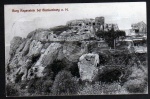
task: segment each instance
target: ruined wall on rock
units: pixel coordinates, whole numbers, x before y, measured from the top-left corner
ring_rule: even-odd
[[[91,28],[91,27],[96,31],[94,32],[101,31],[108,31],[112,29],[115,31],[119,30],[118,25],[113,23],[108,23],[110,24],[106,23],[105,24],[105,19],[102,15],[101,17],[97,17],[94,19],[86,19],[72,20],[67,22],[66,25],[75,29],[78,31],[82,29],[87,30],[89,30],[90,32]]]

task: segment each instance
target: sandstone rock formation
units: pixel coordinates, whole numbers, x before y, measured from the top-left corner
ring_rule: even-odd
[[[96,54],[89,53],[87,54],[82,55],[79,59],[78,66],[81,80],[82,79],[83,80],[92,82],[96,77],[98,74],[98,69],[97,64],[99,64],[99,56],[100,55]]]
[[[46,66],[47,67],[49,65],[51,65],[54,60],[57,59],[58,54],[60,49],[61,49],[62,45],[58,43],[51,43],[47,49],[45,51],[40,57],[39,59],[32,68],[31,68],[34,73],[34,76],[39,77],[40,77],[44,76],[43,72]]]
[[[15,54],[16,50],[20,45],[22,42],[22,38],[20,37],[14,37],[12,41],[10,43],[10,50],[9,54],[12,56]]]
[[[40,55],[43,44],[41,42],[34,40],[33,40],[30,45],[29,50],[29,52],[27,56],[31,57],[35,57],[39,55]]]

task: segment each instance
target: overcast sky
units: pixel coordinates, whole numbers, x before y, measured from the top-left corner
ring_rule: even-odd
[[[67,21],[75,19],[94,18],[96,17],[103,16],[105,17],[105,23],[114,23],[118,24],[120,30],[121,29],[130,29],[132,23],[136,23],[142,21],[146,23],[146,3],[144,2],[132,2],[128,3],[89,3],[83,4],[85,3],[79,4],[81,3],[73,4],[49,4],[23,5],[5,5],[5,44],[8,45],[13,37],[16,36],[26,37],[27,34],[32,31],[38,28],[48,28],[59,25],[63,25],[66,24]],[[21,12],[20,13],[14,12],[12,12],[12,9],[18,10],[21,9],[44,9],[42,8],[47,9],[53,9],[51,8],[58,9],[63,9],[68,8],[69,11],[58,12],[54,11],[46,12],[29,12],[25,13]]]

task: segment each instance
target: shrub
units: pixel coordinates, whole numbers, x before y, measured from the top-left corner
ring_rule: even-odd
[[[109,84],[98,82],[94,83],[96,84],[92,84],[86,83],[86,85],[82,87],[81,87],[78,94],[81,95],[96,95],[111,94],[127,94],[127,93],[124,88],[119,85],[120,84],[115,82],[110,84]]]
[[[50,87],[52,87],[53,81],[51,79],[45,78],[35,78],[31,80],[30,80],[28,84],[28,92],[31,93],[39,93],[43,92],[46,93],[50,93]]]
[[[136,79],[127,81],[124,85],[124,86],[127,90],[128,91],[131,93],[144,93],[146,89],[147,85],[147,84],[144,79],[143,79],[139,78],[141,79]]]
[[[18,84],[20,85],[20,89],[25,89],[28,84],[28,81],[26,80],[24,80],[19,83]]]
[[[130,68],[131,69],[131,73],[128,78],[128,81],[125,82],[123,86],[124,87],[125,87],[128,92],[133,93],[144,93],[146,91],[148,80],[147,71],[145,67],[141,65],[135,65]]]
[[[75,94],[77,90],[78,86],[77,87],[77,82],[72,76],[70,72],[63,70],[65,71],[61,71],[56,75],[55,80],[52,87],[52,90],[51,90],[54,95],[61,95],[65,94],[66,95],[71,94]]]
[[[34,93],[35,91],[35,85],[36,79],[34,78],[35,79],[31,79],[28,83],[28,88],[27,89],[28,93]]]
[[[59,60],[55,60],[51,65],[51,67],[50,65],[52,72],[53,70],[54,75],[53,73],[53,79],[52,77],[53,81],[55,77],[58,73],[60,71],[66,67],[66,63],[63,61]]]
[[[143,70],[134,66],[131,68],[132,72],[132,73],[129,77],[129,79],[134,79],[143,78],[143,79],[147,78],[146,75],[147,77],[145,70],[144,72],[145,68],[143,66]]]
[[[42,91],[48,93],[50,93],[50,88],[52,87],[53,83],[54,82],[50,79],[46,79],[48,80],[43,81],[43,86]]]
[[[34,84],[36,92],[37,91],[38,92],[42,92],[43,86],[44,79],[43,81],[42,78],[38,78],[35,82]]]
[[[70,66],[69,71],[71,71],[71,73],[73,76],[80,77],[79,70],[77,63],[71,63],[73,64],[69,66],[69,68]]]
[[[129,93],[125,90],[126,89],[119,84],[121,83],[115,82],[114,83],[108,84],[104,84],[103,91],[104,94],[127,94]]]
[[[104,38],[106,42],[107,42],[110,47],[114,48],[114,43],[117,38],[121,37],[125,37],[125,31],[119,31],[121,30],[116,31],[115,32],[113,28],[112,30],[108,31],[97,31],[96,36],[101,37],[99,38]]]
[[[18,96],[19,94],[19,92],[12,83],[12,86],[11,84],[7,84],[6,87],[6,92],[7,96]]]

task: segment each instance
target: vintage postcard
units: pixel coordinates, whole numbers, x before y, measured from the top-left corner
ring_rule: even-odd
[[[6,78],[5,76],[6,84],[6,96],[45,96],[90,95],[107,95],[140,94],[148,94],[148,76],[147,53],[147,23],[146,2],[126,2],[122,3],[118,2],[114,3],[81,3],[59,4],[28,4],[8,5],[4,5],[5,23],[5,64],[6,72],[5,70]]]

